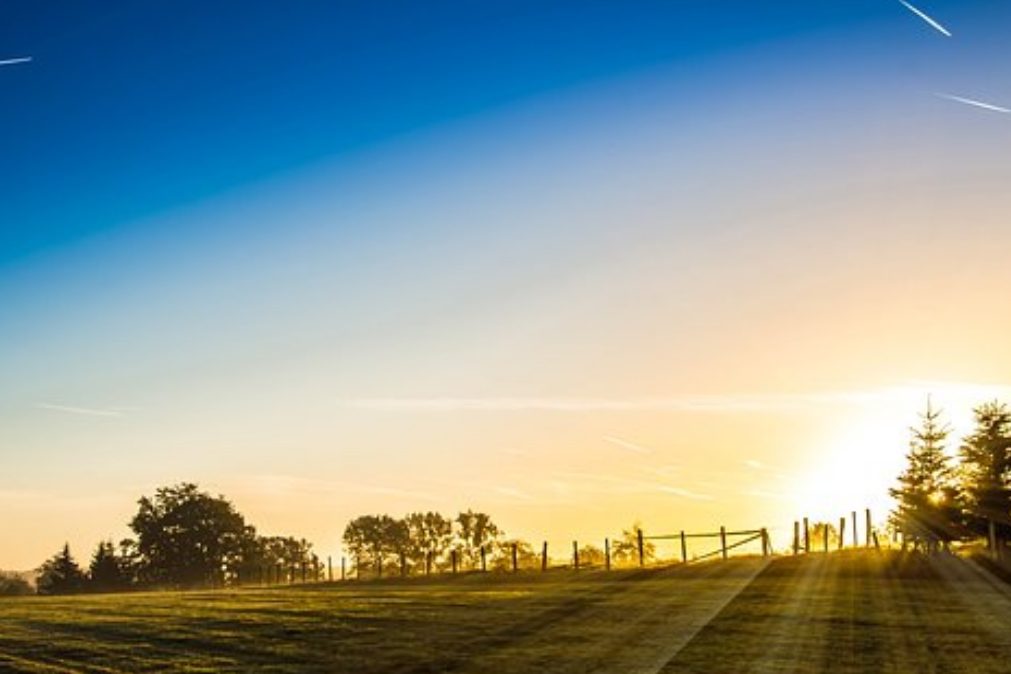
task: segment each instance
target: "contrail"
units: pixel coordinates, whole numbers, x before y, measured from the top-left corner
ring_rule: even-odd
[[[947,37],[952,37],[952,33],[938,22],[905,0],[899,0],[899,2],[912,12],[938,31]]]
[[[937,96],[941,98],[980,108],[991,111],[1003,113],[1007,114],[1011,114],[1011,109],[968,98],[947,94],[938,93]]]
[[[13,65],[18,64],[27,63],[32,61],[32,57],[19,57],[1,60],[0,61],[0,66]]]

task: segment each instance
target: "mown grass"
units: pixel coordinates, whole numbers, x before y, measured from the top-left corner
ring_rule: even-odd
[[[957,563],[954,567],[897,556],[866,553],[778,560],[767,566],[757,558],[646,572],[568,572],[354,583],[230,591],[14,599],[0,602],[0,671],[146,672],[151,671],[226,672],[603,672],[892,671],[1006,672],[1011,668],[1008,611],[1011,600]]]

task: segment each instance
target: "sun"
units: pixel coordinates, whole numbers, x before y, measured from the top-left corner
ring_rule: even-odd
[[[951,430],[947,445],[949,457],[956,461],[959,440],[972,429],[972,408],[1007,392],[991,386],[931,382],[868,391],[857,403],[833,413],[837,416],[827,425],[823,436],[814,439],[811,449],[805,453],[806,465],[796,493],[797,508],[804,515],[821,520],[833,521],[852,512],[870,508],[875,522],[882,524],[893,504],[888,491],[904,468],[910,440],[910,428],[918,423],[929,395],[935,406],[943,410],[943,418]]]

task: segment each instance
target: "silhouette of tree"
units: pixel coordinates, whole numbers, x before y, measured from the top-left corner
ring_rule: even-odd
[[[833,523],[819,522],[814,522],[809,525],[810,547],[815,551],[823,549],[825,545],[826,531],[827,531],[828,544],[830,548],[837,548],[839,541],[839,536],[838,529]]]
[[[473,511],[468,509],[468,511],[459,513],[456,519],[457,531],[456,530],[457,547],[470,562],[471,567],[475,568],[480,564],[481,548],[486,546],[490,549],[503,533],[492,521],[488,514]]]
[[[80,592],[84,589],[86,578],[84,573],[74,559],[70,551],[69,544],[65,544],[61,551],[41,565],[38,583],[38,593],[46,595],[69,594]]]
[[[255,531],[246,525],[244,519],[223,496],[215,497],[200,491],[195,484],[183,483],[175,486],[159,488],[152,499],[140,498],[138,512],[129,524],[137,537],[136,545],[140,563],[140,574],[143,581],[174,586],[194,586],[222,584],[241,562],[244,547]]]
[[[529,542],[518,539],[499,540],[493,545],[494,551],[490,569],[498,571],[512,571],[512,550],[514,543],[516,546],[518,569],[540,568],[540,556]]]
[[[452,522],[441,514],[434,512],[414,512],[404,517],[404,523],[406,527],[407,541],[405,552],[412,567],[424,570],[429,557],[432,561],[433,568],[440,568],[444,560],[444,556],[452,542]]]
[[[973,533],[988,536],[988,521],[996,522],[998,540],[1001,544],[1011,538],[1011,410],[1007,405],[993,400],[974,409],[975,430],[963,440],[960,450],[960,468],[961,490],[966,511],[966,522]]]
[[[123,589],[127,585],[128,581],[111,541],[98,543],[89,567],[89,575],[88,590],[100,592],[109,592]]]
[[[638,532],[643,528],[640,522],[634,522],[631,527],[622,531],[622,535],[612,543],[612,559],[618,564],[639,564]],[[647,563],[656,558],[656,546],[650,540],[644,540],[643,547],[643,561]]]
[[[939,544],[948,542],[956,538],[956,524],[958,517],[958,501],[948,457],[945,452],[945,445],[951,429],[941,422],[941,411],[934,409],[928,399],[927,409],[921,416],[920,427],[911,427],[910,449],[907,455],[907,467],[898,479],[898,486],[889,490],[896,503],[896,507],[892,514],[893,522],[917,548],[922,544],[929,550],[934,550]]]
[[[605,555],[604,550],[599,547],[592,545],[584,545],[579,548],[579,563],[581,567],[602,566],[605,564]]]
[[[408,527],[402,520],[398,520],[387,515],[368,515],[358,517],[347,524],[343,536],[344,544],[353,557],[353,562],[359,570],[371,567],[376,569],[380,563],[386,568],[394,568],[399,562],[400,552],[406,553],[408,546]]]
[[[36,593],[29,581],[17,574],[0,572],[0,597],[21,596],[26,596]]]

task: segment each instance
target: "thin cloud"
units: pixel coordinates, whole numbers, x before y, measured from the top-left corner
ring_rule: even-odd
[[[990,111],[1007,114],[1011,113],[1011,109],[977,100],[949,94],[938,93],[937,96],[944,99],[956,102]]]
[[[658,490],[662,492],[674,495],[683,498],[691,500],[710,501],[715,500],[711,495],[694,492],[682,488],[665,485],[658,485]]]
[[[622,449],[641,454],[648,454],[654,451],[651,449],[635,443],[615,436],[606,435],[602,438],[607,442]]]
[[[89,408],[46,403],[41,403],[36,406],[41,409],[77,415],[101,417],[109,417],[118,418],[124,416],[124,411],[120,409],[105,409]]]
[[[787,394],[698,395],[640,398],[498,397],[477,398],[473,397],[389,397],[344,399],[336,401],[342,406],[358,410],[417,412],[510,412],[537,411],[582,413],[587,412],[663,411],[670,412],[756,412],[789,411],[814,405],[867,404],[889,397],[894,391],[883,390],[879,391],[832,392]]]
[[[19,57],[0,60],[0,66],[14,65],[19,64],[30,63],[33,59],[29,56],[30,57]]]
[[[952,33],[940,23],[922,11],[905,0],[898,0],[901,4],[936,30],[947,37],[952,37]]]
[[[763,470],[765,466],[762,462],[753,459],[749,459],[744,461],[744,465],[755,470]]]
[[[533,496],[521,490],[510,487],[502,486],[497,486],[492,489],[502,495],[521,501],[530,502],[535,500]]]

